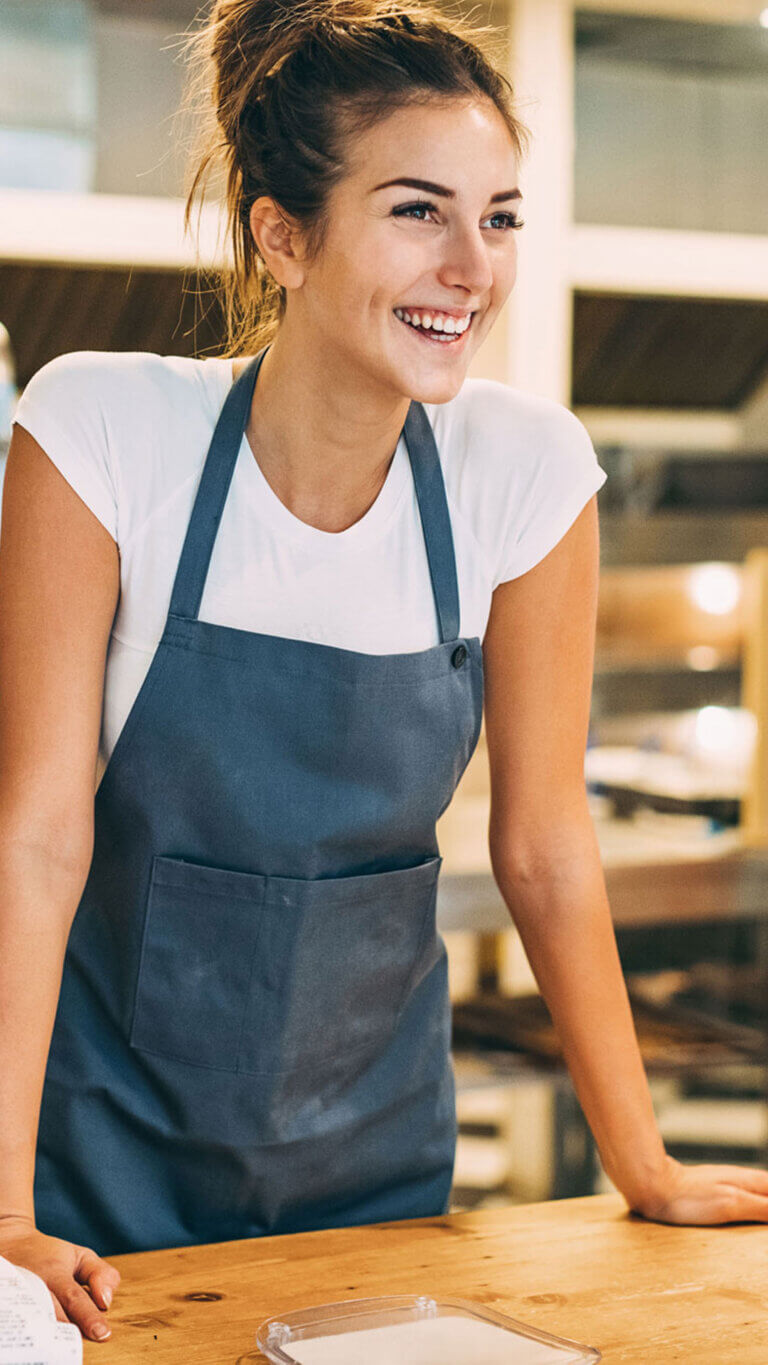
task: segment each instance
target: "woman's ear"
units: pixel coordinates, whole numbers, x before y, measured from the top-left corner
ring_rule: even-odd
[[[268,196],[259,196],[251,207],[249,218],[250,229],[255,243],[270,272],[278,283],[288,289],[298,288],[303,284],[305,277],[304,262],[299,229],[291,224],[274,200]]]

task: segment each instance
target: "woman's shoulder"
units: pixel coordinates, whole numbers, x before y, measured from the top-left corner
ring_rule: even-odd
[[[448,459],[466,457],[483,461],[486,470],[495,462],[518,469],[535,467],[539,462],[587,453],[595,458],[590,438],[584,425],[566,405],[549,398],[527,392],[501,381],[480,377],[466,379],[457,395],[443,405],[425,405],[434,427],[438,444]]]
[[[66,479],[122,546],[153,510],[197,474],[230,381],[229,361],[197,360],[139,352],[78,351],[58,356],[39,369],[25,387],[13,419],[29,431]]]
[[[454,514],[468,527],[489,568],[492,585],[521,574],[538,562],[567,530],[585,503],[606,481],[589,435],[581,420],[563,404],[490,379],[468,378],[454,399],[428,410],[441,458],[448,497]]]
[[[219,408],[229,380],[227,371],[230,361],[202,360],[139,351],[126,352],[82,350],[61,354],[45,364],[32,376],[19,401],[16,420],[23,421],[23,412],[33,405],[53,405],[59,411],[78,411],[83,415],[97,411],[117,423],[122,416],[134,424],[155,413],[158,408],[174,408],[181,413],[189,413],[188,404],[214,409]]]

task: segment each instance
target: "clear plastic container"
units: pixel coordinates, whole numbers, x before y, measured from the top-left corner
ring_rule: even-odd
[[[265,1321],[257,1330],[256,1342],[260,1351],[275,1365],[575,1365],[602,1360],[599,1350],[538,1330],[476,1303],[452,1298],[389,1296],[318,1305]]]

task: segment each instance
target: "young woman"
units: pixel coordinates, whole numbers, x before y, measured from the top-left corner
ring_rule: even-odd
[[[439,856],[434,830],[476,745],[484,701],[492,777],[491,862],[554,1018],[605,1167],[634,1210],[672,1223],[768,1218],[768,1175],[733,1167],[683,1167],[666,1156],[653,1115],[620,969],[583,779],[598,570],[596,491],[604,479],[584,428],[563,406],[464,375],[515,282],[522,134],[505,85],[466,30],[413,3],[218,0],[206,31],[236,262],[229,307],[231,360],[83,353],[53,361],[30,382],[19,408],[6,479],[0,560],[0,1108],[0,1253],[44,1276],[60,1312],[98,1340],[118,1276],[103,1254],[444,1212],[456,1140],[445,953],[434,925]]]

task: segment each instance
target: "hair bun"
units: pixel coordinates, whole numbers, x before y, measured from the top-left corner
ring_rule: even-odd
[[[258,103],[266,84],[312,33],[319,34],[381,23],[414,31],[412,12],[418,12],[419,0],[411,1],[409,13],[402,0],[217,0],[209,22],[210,54],[214,69],[215,98],[218,120],[227,140],[235,145],[245,112]]]

